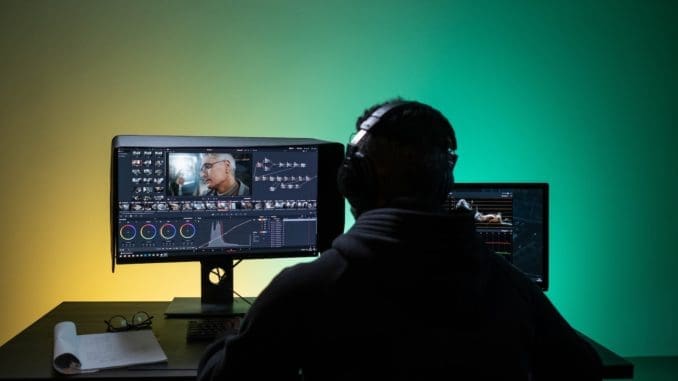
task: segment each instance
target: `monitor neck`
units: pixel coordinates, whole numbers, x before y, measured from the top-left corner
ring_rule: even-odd
[[[249,310],[250,303],[233,297],[233,261],[229,259],[204,259],[200,261],[201,267],[201,298],[175,297],[167,308],[165,315],[169,318],[201,318],[231,316],[242,316]]]

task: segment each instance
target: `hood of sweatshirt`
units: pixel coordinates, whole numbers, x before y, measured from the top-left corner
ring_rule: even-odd
[[[389,258],[405,256],[403,259],[417,260],[417,255],[436,255],[455,256],[457,260],[471,253],[473,245],[477,244],[475,228],[472,216],[465,213],[452,214],[432,213],[406,209],[385,208],[371,210],[362,214],[348,231],[333,241],[333,247],[339,251],[348,259],[380,260],[384,255]]]
[[[368,211],[362,214],[348,231],[333,241],[333,247],[343,259],[345,265],[332,268],[332,276],[327,277],[330,283],[348,292],[371,293],[370,302],[390,300],[383,295],[397,295],[396,301],[417,300],[425,305],[438,303],[443,299],[449,306],[472,306],[479,309],[477,300],[482,300],[481,296],[491,279],[489,253],[476,234],[473,216],[468,214],[440,214],[404,209],[385,208]]]

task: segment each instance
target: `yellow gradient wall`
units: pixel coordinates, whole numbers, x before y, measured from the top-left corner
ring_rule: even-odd
[[[2,306],[1,345],[59,303],[68,300],[169,300],[175,296],[199,296],[199,267],[193,263],[118,266],[115,275],[110,272],[109,189],[110,142],[116,134],[159,134],[312,137],[346,143],[356,117],[368,106],[398,95],[432,104],[449,117],[458,132],[460,158],[455,176],[458,181],[543,181],[551,183],[551,300],[574,326],[623,355],[678,354],[678,332],[672,329],[678,309],[674,217],[678,212],[673,196],[678,172],[675,149],[678,82],[676,72],[677,9],[675,2],[605,1],[505,2],[495,1],[227,1],[4,1],[0,2],[0,296]],[[297,260],[244,261],[236,270],[236,289],[243,295],[256,295],[280,269]]]

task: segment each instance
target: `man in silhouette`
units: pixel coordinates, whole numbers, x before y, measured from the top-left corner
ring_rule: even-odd
[[[488,250],[476,237],[473,215],[465,211],[447,213],[442,206],[452,186],[457,144],[452,126],[440,112],[422,103],[398,99],[370,107],[356,122],[356,133],[348,144],[346,158],[339,171],[338,186],[351,204],[356,223],[316,260],[292,266],[280,272],[262,292],[242,322],[239,334],[220,340],[209,347],[199,367],[199,380],[430,380],[434,379],[569,380],[601,380],[601,363],[595,351],[581,339],[535,284],[506,260]]]

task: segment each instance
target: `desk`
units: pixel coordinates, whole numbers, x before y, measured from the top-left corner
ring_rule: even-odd
[[[629,361],[623,358],[580,332],[579,333],[596,351],[600,357],[603,363],[604,369],[603,375],[605,379],[632,379],[634,375],[634,365]]]
[[[69,376],[67,378],[107,379],[111,380],[136,378],[153,379],[194,379],[196,375],[196,368],[204,350],[208,343],[187,343],[186,338],[188,319],[166,319],[163,315],[170,302],[63,302],[9,341],[0,348],[0,380],[19,379],[41,380],[62,377],[52,369],[53,341],[53,330],[56,323],[67,320],[75,322],[79,334],[100,333],[105,331],[106,326],[103,320],[119,314],[129,318],[138,311],[144,311],[154,316],[152,328],[168,358],[168,363],[146,365],[120,369],[113,369],[85,375]],[[604,360],[606,378],[632,378],[634,365],[599,344],[587,338]]]

